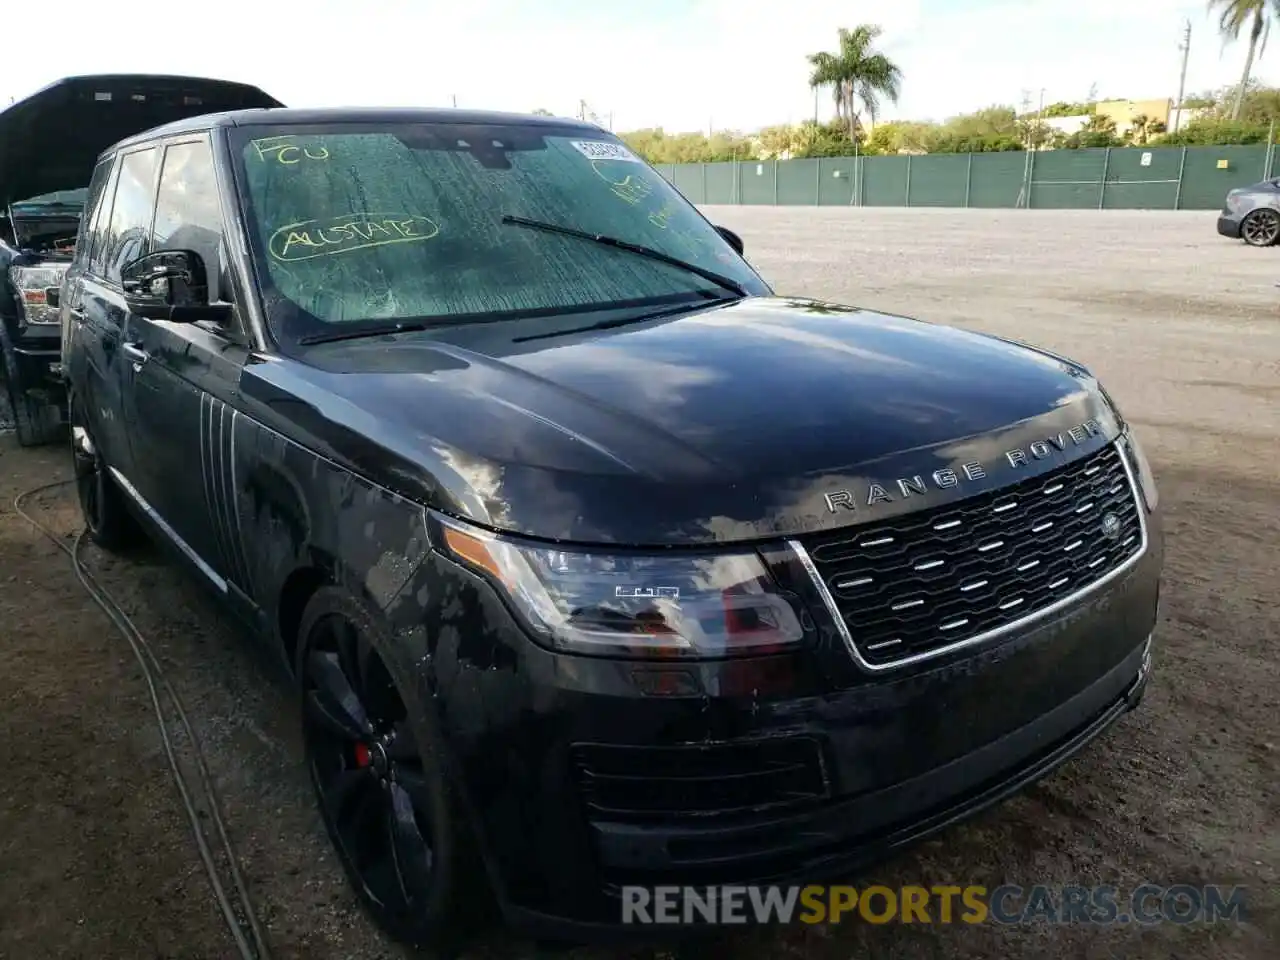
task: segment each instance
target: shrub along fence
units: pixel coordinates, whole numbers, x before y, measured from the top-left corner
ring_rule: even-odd
[[[880,156],[655,165],[691,202],[699,204],[893,206],[1058,209],[1122,209],[1203,210],[1220,208],[1227,190],[1272,177],[1275,147],[1264,144],[1250,146],[1118,148],[993,153]]]

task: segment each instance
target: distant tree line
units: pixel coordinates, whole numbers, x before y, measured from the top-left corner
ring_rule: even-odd
[[[859,124],[856,152],[867,155],[910,153],[975,153],[1025,150],[1029,147],[1064,149],[1135,146],[1198,146],[1266,143],[1270,125],[1274,120],[1280,143],[1280,89],[1248,84],[1237,119],[1231,119],[1237,86],[1185,98],[1183,108],[1188,116],[1176,132],[1169,132],[1161,122],[1138,115],[1129,130],[1120,136],[1112,119],[1094,111],[1095,103],[1051,104],[1041,113],[1019,113],[1013,106],[996,105],[938,123],[923,121],[881,121],[868,131]],[[830,122],[772,126],[751,134],[729,131],[706,133],[668,133],[660,128],[632,131],[619,135],[631,148],[654,164],[849,156],[856,151],[844,116]],[[1068,135],[1051,128],[1046,119],[1082,115],[1089,117],[1079,131]]]
[[[904,78],[901,68],[876,48],[883,29],[869,23],[838,31],[836,50],[808,55],[811,88],[830,92],[835,105],[835,117],[830,123],[808,122],[770,127],[753,134],[730,131],[703,133],[668,133],[661,128],[637,130],[620,135],[636,152],[655,164],[847,156],[852,154],[967,153],[1136,146],[1224,145],[1265,143],[1272,120],[1280,120],[1280,88],[1264,88],[1249,79],[1272,17],[1280,7],[1280,0],[1208,0],[1209,6],[1221,14],[1220,30],[1225,41],[1248,38],[1248,50],[1241,84],[1185,98],[1181,108],[1190,115],[1171,133],[1160,118],[1137,116],[1122,134],[1111,117],[1097,112],[1096,90],[1091,88],[1087,101],[1053,103],[1036,112],[998,104],[942,121],[876,121],[884,102],[897,103]],[[1046,121],[1075,116],[1087,117],[1079,129],[1067,134]]]

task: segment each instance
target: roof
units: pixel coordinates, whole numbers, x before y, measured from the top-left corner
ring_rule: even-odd
[[[519,125],[580,130],[585,133],[599,134],[603,130],[598,126],[578,119],[550,117],[541,115],[445,108],[401,108],[357,107],[325,108],[281,108],[230,111],[180,120],[144,131],[114,146],[120,147],[157,138],[221,127],[262,124],[279,125],[313,125],[343,123],[370,123],[383,124],[406,123],[429,124]]]

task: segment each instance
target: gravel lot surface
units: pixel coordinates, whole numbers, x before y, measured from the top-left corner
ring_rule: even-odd
[[[1167,582],[1154,681],[1143,707],[1057,774],[1004,805],[859,879],[890,884],[1244,884],[1250,888],[1248,923],[1213,927],[865,925],[740,934],[683,953],[740,960],[963,957],[1273,958],[1280,955],[1280,709],[1280,589],[1280,290],[1280,251],[1252,249],[1215,237],[1212,214],[722,208],[708,214],[743,234],[749,257],[782,293],[807,294],[1018,337],[1074,356],[1092,365],[1140,431],[1158,476],[1168,535]],[[11,510],[15,493],[68,474],[63,448],[21,451],[11,437],[0,437],[0,885],[0,958],[219,958],[232,956],[165,765],[144,685],[127,646],[81,590],[66,560]],[[152,642],[197,724],[276,957],[330,960],[404,956],[373,932],[344,884],[310,800],[288,691],[188,580],[152,553],[119,561],[89,550],[89,562]],[[66,492],[32,502],[49,524],[71,537],[79,518]],[[497,931],[475,947],[475,957],[529,957],[532,947]],[[582,948],[574,958],[654,957],[650,948],[619,952]]]

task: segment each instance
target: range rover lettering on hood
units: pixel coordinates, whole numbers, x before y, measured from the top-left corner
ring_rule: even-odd
[[[927,476],[917,475],[881,482],[870,482],[861,490],[844,489],[827,492],[823,497],[829,514],[855,510],[864,505],[869,507],[927,493],[931,487],[944,490],[958,487],[964,480],[975,481],[988,478],[990,465],[974,459],[955,466],[934,471]],[[1104,432],[1099,420],[1091,418],[1067,430],[1031,443],[1025,448],[1016,448],[1006,451],[998,464],[1002,469],[1017,469],[1049,458],[1055,452],[1064,452],[1070,447],[1078,446]]]

